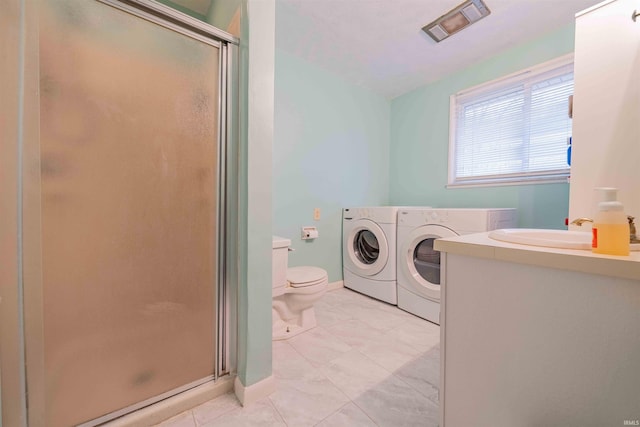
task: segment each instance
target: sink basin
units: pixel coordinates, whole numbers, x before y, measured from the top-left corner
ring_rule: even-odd
[[[548,229],[500,229],[489,232],[489,237],[493,239],[506,242],[537,246],[567,249],[579,249],[590,250],[592,237],[591,232],[586,232]],[[640,244],[630,244],[631,251],[636,251],[640,250]]]
[[[489,232],[489,237],[496,240],[512,243],[516,243],[528,245],[569,249],[591,249],[591,233],[587,232],[560,230],[543,229],[501,229]]]

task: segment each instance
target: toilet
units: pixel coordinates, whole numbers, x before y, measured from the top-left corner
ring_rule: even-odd
[[[273,340],[281,340],[290,338],[316,326],[315,314],[313,305],[326,291],[328,287],[328,276],[325,270],[317,267],[309,266],[288,268],[288,254],[291,240],[273,235],[272,296],[272,309],[273,323],[272,334]]]

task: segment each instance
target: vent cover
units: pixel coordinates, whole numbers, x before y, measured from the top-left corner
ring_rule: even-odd
[[[467,0],[434,21],[424,26],[422,30],[437,42],[441,41],[456,33],[470,25],[489,15],[490,11],[482,0]]]

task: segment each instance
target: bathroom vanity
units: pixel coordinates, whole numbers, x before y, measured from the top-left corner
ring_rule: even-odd
[[[442,251],[443,279],[441,317],[441,426],[574,426],[637,425],[640,415],[640,252],[632,252],[628,258],[592,254],[589,250],[556,249],[503,242],[489,238],[487,233],[436,240],[435,249]]]

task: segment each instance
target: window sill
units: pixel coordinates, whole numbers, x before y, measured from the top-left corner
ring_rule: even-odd
[[[486,187],[509,186],[544,184],[569,184],[569,176],[568,176],[554,177],[546,177],[526,179],[518,178],[519,179],[491,180],[478,180],[455,183],[449,183],[444,187],[449,189],[460,188]]]

